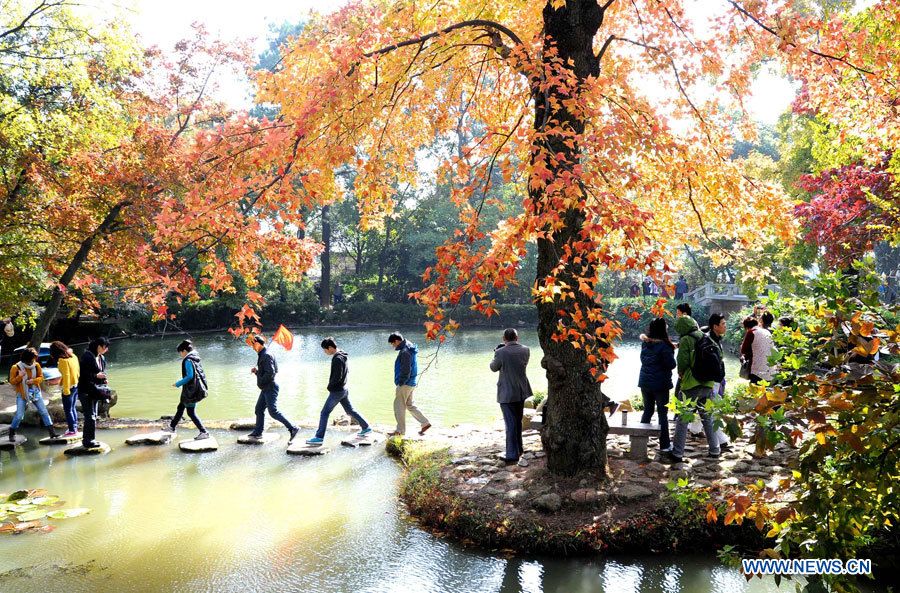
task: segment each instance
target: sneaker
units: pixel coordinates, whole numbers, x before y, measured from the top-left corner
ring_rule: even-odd
[[[720,458],[721,454],[720,452],[712,453],[714,452],[709,452],[707,455],[708,458],[712,458],[716,459]]]
[[[262,440],[262,436],[253,433],[249,433],[245,438],[252,441],[258,441]]]
[[[661,457],[661,461],[668,463],[683,463],[684,459],[675,455],[671,452],[665,452]]]
[[[99,448],[102,444],[98,441],[94,440],[87,443],[83,443],[84,448],[92,449]]]
[[[432,425],[430,423],[426,423],[426,424],[422,426],[419,432],[419,436],[424,435],[424,434],[427,430],[431,428]]]
[[[520,467],[528,467],[529,464],[527,460],[521,457],[517,463],[517,465]]]
[[[291,429],[289,429],[289,439],[288,443],[290,444],[295,438],[299,432],[299,427],[295,427]]]
[[[724,444],[720,444],[720,451],[724,452],[728,452],[732,450],[733,448],[731,444],[729,443],[722,443]]]
[[[205,432],[201,432],[193,439],[196,440],[203,440],[211,438],[208,432],[204,431]]]
[[[77,431],[66,431],[62,436],[66,438],[70,437],[74,437],[78,435]]]
[[[660,453],[670,453],[673,449],[672,445],[671,445],[667,447],[659,450]]]
[[[373,431],[371,427],[369,427],[359,431],[357,434],[358,437],[365,437],[371,434]]]
[[[60,437],[60,435],[56,432],[52,426],[51,426],[49,427],[48,428],[48,436],[52,439],[56,439]]]
[[[164,421],[163,423],[162,432],[176,433],[176,429],[173,427],[169,421]]]
[[[306,444],[311,445],[319,445],[323,444],[324,440],[325,439],[317,437],[313,437],[306,440]]]

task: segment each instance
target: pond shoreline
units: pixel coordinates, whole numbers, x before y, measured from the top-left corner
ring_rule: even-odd
[[[678,507],[665,484],[683,477],[690,480],[688,488],[717,497],[759,481],[772,482],[786,477],[799,451],[786,446],[762,459],[752,457],[753,448],[745,437],[719,459],[705,458],[705,441],[689,442],[684,464],[664,464],[651,459],[641,462],[629,460],[627,437],[608,436],[610,479],[606,484],[590,477],[558,478],[548,473],[537,430],[526,431],[524,438],[528,467],[507,466],[495,456],[502,449],[503,431],[460,427],[436,434],[437,439],[389,440],[387,450],[405,466],[398,493],[412,517],[432,533],[483,549],[518,554],[544,554],[554,556],[601,556],[631,554],[679,554],[716,551],[727,545],[754,552],[768,546],[764,535],[749,521],[741,525],[706,522],[706,506],[697,501],[690,510]]]

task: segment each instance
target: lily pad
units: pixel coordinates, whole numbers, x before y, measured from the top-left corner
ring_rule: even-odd
[[[44,496],[36,497],[32,499],[31,504],[42,506],[51,506],[57,504],[61,499],[57,496],[51,496]]]
[[[17,519],[21,522],[25,522],[34,521],[42,518],[47,515],[48,511],[42,509],[40,510],[32,510],[22,514],[18,515]]]
[[[9,505],[6,512],[17,513],[24,513],[29,511],[34,510],[34,505],[28,504],[18,504],[14,505]]]
[[[23,499],[29,497],[29,491],[25,490],[20,490],[14,492],[7,497],[6,502],[15,502]]]
[[[63,509],[47,513],[46,517],[53,519],[64,519],[78,517],[86,514],[90,512],[90,509],[86,508],[74,508],[72,509]]]

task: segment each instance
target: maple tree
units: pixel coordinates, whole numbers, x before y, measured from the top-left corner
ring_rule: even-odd
[[[750,82],[749,65],[760,56],[732,41],[746,29],[737,11],[700,35],[679,2],[515,1],[470,1],[423,4],[408,1],[355,3],[328,16],[315,16],[288,42],[277,69],[257,75],[258,100],[279,106],[279,120],[293,132],[268,144],[276,167],[302,163],[287,175],[302,192],[329,204],[343,194],[333,172],[347,165],[356,169],[354,185],[364,227],[377,224],[394,209],[397,188],[417,181],[417,151],[462,129],[466,139],[439,160],[434,181],[451,184],[451,199],[460,212],[455,235],[437,250],[437,263],[425,272],[426,287],[413,296],[429,307],[428,337],[441,339],[459,325],[452,319],[454,308],[468,304],[490,316],[496,309],[490,292],[511,283],[529,242],[538,242],[538,270],[533,292],[540,316],[539,337],[550,384],[542,438],[551,471],[568,475],[584,469],[605,474],[607,426],[602,414],[600,384],[620,328],[605,318],[602,296],[594,291],[600,271],[637,270],[667,284],[675,247],[708,241],[719,246],[734,238],[737,249],[755,247],[779,237],[789,242],[792,231],[788,202],[776,187],[746,176],[739,162],[729,159],[735,137],[754,134],[750,121],[733,117]],[[480,215],[484,205],[497,203],[490,192],[498,175],[520,194],[524,213],[487,228]],[[774,223],[743,234],[748,222],[765,211]],[[713,78],[723,81],[711,94],[706,82]],[[718,262],[732,253],[713,247]]]

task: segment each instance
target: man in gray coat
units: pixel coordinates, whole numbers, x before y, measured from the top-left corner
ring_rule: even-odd
[[[524,401],[532,395],[532,390],[526,374],[526,369],[530,356],[530,349],[518,343],[518,335],[516,329],[510,328],[504,331],[503,344],[495,349],[494,358],[490,364],[491,370],[500,374],[497,386],[497,400],[502,410],[506,432],[506,452],[503,461],[508,464],[517,463],[524,451],[522,437],[522,425]]]

